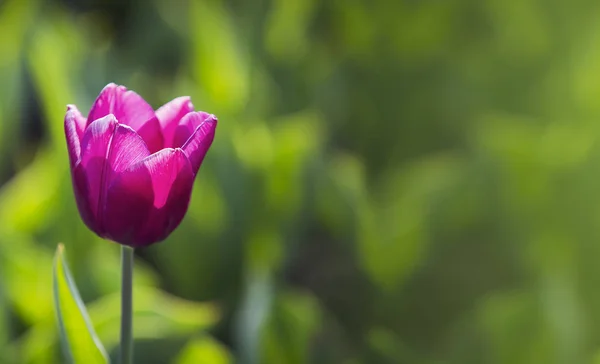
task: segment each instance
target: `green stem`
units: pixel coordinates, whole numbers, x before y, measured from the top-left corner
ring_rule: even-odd
[[[133,356],[132,323],[132,289],[133,267],[134,249],[123,245],[121,249],[122,280],[121,293],[121,326],[120,349],[120,364],[131,364]]]

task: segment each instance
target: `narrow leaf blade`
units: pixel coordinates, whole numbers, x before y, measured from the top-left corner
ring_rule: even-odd
[[[69,362],[77,364],[82,363],[88,364],[102,363],[100,364],[109,363],[108,356],[96,334],[89,318],[86,308],[81,299],[64,257],[64,248],[62,244],[59,244],[54,261],[53,278],[53,286],[54,300],[60,332],[60,339],[64,354],[66,358]]]

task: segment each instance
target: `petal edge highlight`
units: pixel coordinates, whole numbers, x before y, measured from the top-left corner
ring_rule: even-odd
[[[113,114],[120,123],[130,126],[137,131],[149,120],[155,117],[153,108],[139,95],[135,92],[126,88],[127,87],[110,83],[103,88],[91,107],[87,122],[87,126],[98,119],[110,114]]]
[[[216,117],[211,114],[198,126],[196,127],[194,132],[185,143],[182,148],[189,159],[195,175],[197,173],[204,159],[208,150],[213,142],[218,121]]]
[[[85,128],[85,119],[74,105],[68,105],[64,121],[64,128],[71,169],[73,168],[80,158],[81,154],[81,141]]]
[[[181,119],[187,114],[194,111],[194,107],[189,96],[183,96],[174,99],[162,106],[156,111],[156,115],[159,121],[161,127],[164,140],[164,147],[167,148],[179,147],[174,142],[175,131]]]

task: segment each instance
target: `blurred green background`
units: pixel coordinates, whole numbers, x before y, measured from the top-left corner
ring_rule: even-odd
[[[72,194],[62,122],[67,103],[76,103],[85,114],[104,85],[113,81],[137,91],[156,108],[177,96],[190,95],[196,108],[216,114],[220,121],[216,138],[197,179],[190,209],[180,228],[165,242],[137,251],[135,311],[136,362],[152,364],[453,363],[527,364],[536,363],[600,363],[600,46],[600,5],[597,1],[519,0],[255,0],[0,0],[0,363],[61,363],[51,293],[52,257],[58,243],[63,241],[75,279],[102,341],[114,357],[118,336],[119,246],[98,239],[81,223]]]

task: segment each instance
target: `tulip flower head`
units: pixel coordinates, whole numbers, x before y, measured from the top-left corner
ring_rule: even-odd
[[[189,97],[176,98],[155,111],[143,98],[133,91],[111,83],[104,88],[92,106],[87,118],[83,117],[74,105],[68,105],[64,123],[74,192],[79,212],[84,223],[99,236],[130,247],[142,247],[164,240],[181,222],[188,208],[195,177],[214,138],[217,121],[216,116],[203,112],[195,112]]]

